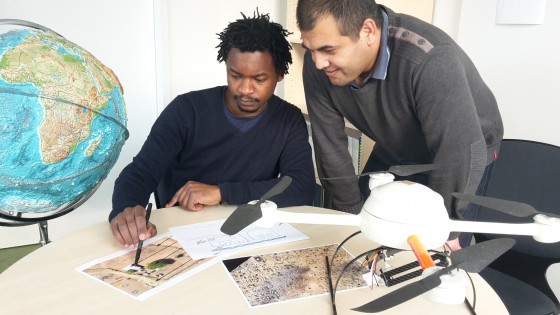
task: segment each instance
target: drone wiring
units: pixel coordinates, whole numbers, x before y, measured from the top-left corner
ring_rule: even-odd
[[[371,250],[365,252],[357,256],[345,265],[341,271],[338,277],[334,286],[332,285],[333,281],[332,273],[332,269],[335,258],[338,252],[342,247],[346,243],[355,236],[361,233],[361,231],[357,231],[352,234],[345,239],[338,245],[333,254],[331,258],[330,263],[328,257],[326,257],[327,275],[328,280],[332,306],[333,314],[337,314],[335,299],[336,291],[339,281],[342,277],[345,271],[352,265],[357,262],[360,258],[365,257],[359,268],[362,269],[367,266],[371,269],[371,262],[374,261],[375,265],[380,255],[382,249],[386,249],[386,247],[382,246],[378,248]],[[374,268],[372,272],[372,277],[374,277],[373,272],[375,272]]]
[[[336,315],[336,308],[335,303],[336,291],[340,280],[347,269],[354,264],[361,258],[374,253],[382,248],[386,248],[382,246],[382,247],[367,251],[357,256],[348,262],[343,268],[337,278],[334,286],[332,296],[331,294],[332,299],[333,309]],[[332,282],[332,273],[328,274],[328,276],[331,280]]]
[[[371,277],[372,277],[370,289],[373,290],[374,284],[374,279],[375,281],[375,286],[379,286],[379,284],[376,277],[375,276],[375,271],[376,273],[378,259],[380,256],[380,252],[377,252],[374,256],[373,260],[371,265],[368,264],[370,269]]]
[[[379,256],[380,252],[376,252],[375,254],[370,256],[368,255],[366,255],[366,256],[360,267],[360,269],[362,269],[366,267],[370,269],[371,269],[372,265],[376,260]]]
[[[336,255],[342,246],[348,241],[355,236],[361,233],[361,231],[356,231],[358,232],[355,232],[342,241],[338,246],[334,252],[330,262],[331,266],[332,266],[333,263],[336,256]]]
[[[472,315],[476,315],[475,306],[476,308],[476,291],[474,283],[472,278],[468,272],[465,272],[470,282],[472,290],[473,296],[473,300],[472,304],[465,296],[465,303]]]
[[[334,299],[334,291],[332,281],[331,273],[331,269],[328,256],[325,256],[328,282],[329,290],[329,291],[331,298],[333,313],[335,315],[337,315],[337,311],[336,306]]]

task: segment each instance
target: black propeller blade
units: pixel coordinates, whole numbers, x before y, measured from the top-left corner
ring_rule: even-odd
[[[441,269],[421,280],[411,283],[352,310],[369,313],[374,313],[383,311],[407,301],[428,291],[437,287],[441,282],[440,276],[450,272],[454,269],[458,268],[473,273],[478,273],[500,256],[514,246],[515,240],[508,238],[500,238],[478,243],[454,252],[450,254],[452,265],[445,268]]]
[[[344,176],[337,177],[319,178],[325,180],[330,180],[345,179],[357,177],[365,176],[378,173],[384,173],[389,172],[399,176],[409,176],[415,174],[421,173],[437,169],[439,165],[433,164],[417,164],[413,165],[398,165],[392,166],[386,171],[382,171],[368,172],[356,175]]]
[[[421,173],[437,169],[439,165],[433,164],[419,164],[415,165],[399,165],[391,166],[388,171],[396,175],[401,176],[409,176],[415,174]]]
[[[491,209],[510,215],[518,217],[531,217],[537,214],[544,214],[551,217],[558,217],[558,215],[549,213],[541,212],[537,210],[531,205],[519,202],[511,201],[489,197],[484,196],[472,195],[460,193],[452,193],[453,196],[460,200],[466,201],[472,203]]]
[[[262,217],[262,214],[260,205],[266,200],[283,192],[292,182],[292,178],[288,176],[283,176],[278,183],[267,192],[254,204],[244,204],[239,206],[225,221],[221,228],[222,232],[228,235],[233,235],[237,233]]]
[[[457,265],[457,267],[471,273],[478,273],[488,266],[491,263],[514,246],[516,240],[509,238],[498,238],[475,244],[457,251],[451,252],[450,257],[453,264]]]

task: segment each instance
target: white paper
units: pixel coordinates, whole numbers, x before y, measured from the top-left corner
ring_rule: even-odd
[[[496,24],[543,24],[545,14],[546,0],[498,0],[496,12]]]
[[[170,278],[160,282],[158,285],[135,294],[129,291],[130,287],[118,285],[119,282],[111,283],[111,281],[106,282],[95,276],[90,273],[89,269],[99,264],[115,260],[113,271],[108,267],[107,275],[101,278],[108,278],[114,275],[121,275],[129,269],[132,269],[128,263],[132,263],[135,255],[136,249],[124,249],[107,256],[93,260],[74,269],[91,278],[107,285],[140,301],[142,301],[151,296],[182,281],[191,276],[205,269],[215,263],[219,261],[217,258],[209,259],[206,261],[190,260],[188,264],[193,267],[181,268],[186,270],[178,273],[173,273]],[[145,241],[143,247],[143,251],[150,251],[146,248],[153,243],[158,244],[157,242],[164,239],[168,239],[173,242],[177,241],[171,239],[169,233],[165,233],[157,236]],[[143,275],[137,275],[129,281],[133,281],[136,278],[141,279]],[[145,281],[139,282],[148,282],[152,279],[146,276]],[[189,259],[184,255],[182,259]]]
[[[219,230],[225,221],[225,220],[212,221],[169,228],[170,233],[193,259],[200,259],[214,256],[234,253],[243,250],[258,248],[301,240],[310,238],[299,231],[289,224],[284,223],[275,225],[271,228],[261,228],[254,225],[250,225],[235,235],[231,236],[225,234]]]

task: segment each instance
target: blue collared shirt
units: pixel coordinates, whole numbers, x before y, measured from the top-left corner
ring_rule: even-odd
[[[386,77],[389,62],[390,58],[390,52],[389,48],[387,44],[388,30],[388,15],[382,10],[383,20],[383,24],[381,34],[381,39],[378,57],[373,69],[364,81],[364,85],[368,83],[372,79],[384,80]],[[350,85],[354,88],[361,88],[354,80]]]

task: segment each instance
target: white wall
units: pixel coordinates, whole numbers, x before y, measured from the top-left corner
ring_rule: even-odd
[[[434,18],[436,23],[454,37],[471,58],[496,96],[504,123],[506,138],[518,138],[545,142],[560,146],[560,125],[557,120],[560,115],[560,97],[558,97],[558,87],[560,71],[560,63],[557,58],[560,54],[560,43],[557,39],[560,28],[560,0],[547,0],[544,25],[495,25],[495,19],[497,0],[437,0]],[[444,21],[451,16],[451,21]]]
[[[436,0],[434,11],[434,24],[443,29],[458,42],[471,58],[496,96],[504,124],[506,138],[517,138],[544,142],[560,146],[560,125],[558,121],[560,114],[560,98],[558,94],[560,70],[560,42],[557,37],[560,26],[560,0],[547,0],[543,25],[495,25],[497,0]],[[560,300],[560,264],[555,264],[549,271],[547,277],[554,292]]]
[[[89,51],[108,67],[112,69],[119,79],[123,87],[128,116],[128,127],[130,135],[115,166],[95,194],[83,205],[74,211],[62,217],[49,221],[49,231],[52,241],[70,232],[95,223],[105,221],[111,208],[111,199],[113,183],[121,169],[132,159],[144,141],[156,116],[154,27],[153,18],[153,0],[101,0],[76,2],[71,0],[0,0],[0,19],[22,19],[40,24],[53,30]],[[0,248],[39,242],[38,228],[34,225],[26,227],[0,227]]]
[[[190,91],[226,84],[225,65],[217,62],[217,51],[216,47],[219,43],[217,34],[223,30],[229,22],[242,18],[240,11],[251,17],[258,7],[260,13],[268,13],[273,21],[285,25],[286,15],[285,1],[281,0],[270,1],[248,0],[235,1],[209,0],[197,3],[195,7],[193,2],[181,0],[167,0],[167,17],[169,28],[169,62],[171,66],[169,70],[170,81],[169,86],[169,101],[175,96]],[[277,95],[283,95],[282,90],[276,90]]]
[[[268,1],[248,0],[231,1],[211,0],[196,2],[180,0],[104,0],[86,1],[56,0],[0,0],[0,19],[22,19],[43,25],[55,31],[89,51],[115,72],[124,88],[128,115],[128,127],[130,134],[117,163],[99,189],[85,204],[65,216],[49,221],[49,236],[52,241],[73,231],[98,222],[106,222],[111,206],[111,198],[114,181],[120,172],[134,157],[143,143],[155,118],[173,97],[186,92],[218,85],[226,84],[224,63],[217,63],[217,46],[219,42],[216,34],[224,29],[230,21],[241,18],[240,12],[250,16],[258,8],[261,13],[269,13],[272,20],[285,25],[285,3],[281,0]],[[34,225],[25,227],[0,227],[0,248],[36,243],[39,239],[38,228]],[[276,90],[277,95],[283,95],[282,84]]]

